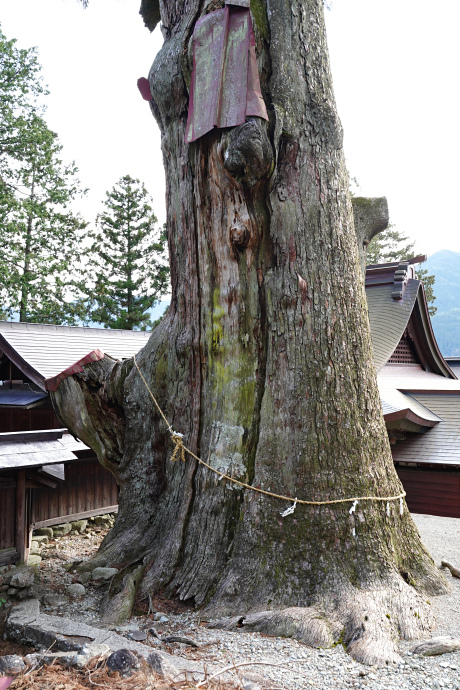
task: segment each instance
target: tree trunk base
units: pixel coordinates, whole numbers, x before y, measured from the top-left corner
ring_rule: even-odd
[[[323,606],[292,607],[274,611],[251,613],[220,619],[211,623],[211,628],[240,632],[258,632],[279,637],[291,637],[309,646],[320,648],[332,647],[338,644],[343,644],[351,656],[362,664],[379,666],[402,661],[396,648],[399,640],[414,640],[426,637],[436,625],[429,601],[411,586],[396,578],[385,587],[379,586],[365,591],[351,588],[337,599],[335,594],[328,602],[323,599]],[[333,598],[337,600],[332,605]]]

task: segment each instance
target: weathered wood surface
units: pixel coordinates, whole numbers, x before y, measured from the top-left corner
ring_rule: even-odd
[[[33,524],[34,528],[49,527],[63,523],[62,524],[87,518],[94,516],[118,512],[118,505],[117,504],[95,509],[71,514],[70,514],[35,522]]]
[[[428,656],[434,656],[453,652],[460,649],[460,639],[449,636],[440,636],[426,641],[412,649],[413,654]]]
[[[17,472],[16,479],[16,491],[15,514],[15,547],[19,555],[19,561],[24,562],[26,547],[26,479],[25,470],[23,469]]]
[[[108,512],[116,511],[118,500],[118,488],[114,477],[95,460],[79,461],[66,466],[66,475],[65,482],[56,482],[55,488],[42,487],[33,490],[31,521],[36,527],[50,526]]]

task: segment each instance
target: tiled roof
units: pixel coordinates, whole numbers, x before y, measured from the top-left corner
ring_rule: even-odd
[[[2,387],[0,390],[0,407],[4,407],[27,408],[34,405],[48,397],[46,393],[29,390],[12,390]]]
[[[418,280],[409,280],[401,300],[392,299],[393,283],[374,285],[366,290],[375,364],[378,371],[387,363],[398,344],[408,323],[416,301],[421,282]]]
[[[429,422],[437,422],[441,421],[439,417],[431,411],[422,405],[412,396],[402,392],[392,385],[385,388],[379,379],[379,390],[381,399],[382,409],[384,416],[404,410],[409,410],[418,417]]]
[[[397,443],[392,449],[394,460],[398,462],[407,462],[452,465],[460,465],[460,389],[449,394],[423,393],[413,393],[412,397],[440,417],[443,421],[423,434],[417,434],[409,437],[404,441]]]
[[[117,359],[123,359],[131,357],[139,351],[147,342],[151,334],[143,331],[116,330],[84,327],[76,327],[10,322],[0,322],[0,349],[5,349],[6,355],[10,356],[7,346],[13,350],[21,360],[34,370],[38,376],[36,382],[41,386],[44,379],[57,375],[92,351],[97,349]]]
[[[73,451],[87,450],[87,446],[80,441],[76,441],[64,428],[60,430],[50,430],[35,432],[17,432],[0,434],[0,470],[28,468],[56,464],[72,461],[78,459]]]
[[[422,391],[428,391],[432,392],[439,391],[445,392],[460,393],[460,379],[447,378],[434,373],[426,371],[419,365],[397,365],[387,365],[381,369],[378,375],[379,387],[382,391],[391,387],[396,387],[401,391],[411,392]]]

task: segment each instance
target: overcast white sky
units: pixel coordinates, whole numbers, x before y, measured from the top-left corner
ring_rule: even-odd
[[[345,150],[350,174],[358,178],[363,196],[388,196],[391,220],[397,228],[417,241],[416,250],[430,254],[445,248],[460,252],[458,201],[460,146],[458,134],[458,91],[460,0],[444,0],[436,6],[426,0],[335,0],[326,16],[336,98],[345,133]],[[47,121],[64,145],[64,160],[76,159],[83,185],[91,189],[87,199],[80,204],[86,220],[93,220],[105,193],[125,173],[143,180],[154,198],[154,209],[161,223],[165,220],[163,171],[159,134],[147,103],[142,100],[136,85],[138,77],[146,75],[162,40],[159,30],[150,35],[138,13],[139,0],[91,0],[87,11],[75,0],[0,0],[0,19],[5,36],[18,39],[20,47],[38,46],[45,81],[49,86]]]

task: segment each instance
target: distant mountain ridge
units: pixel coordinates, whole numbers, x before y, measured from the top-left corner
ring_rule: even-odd
[[[437,311],[432,320],[432,325],[439,348],[444,356],[460,356],[460,253],[447,250],[442,250],[430,256],[422,267],[427,269],[430,274],[435,274],[434,294],[437,298],[433,305],[437,307]]]

